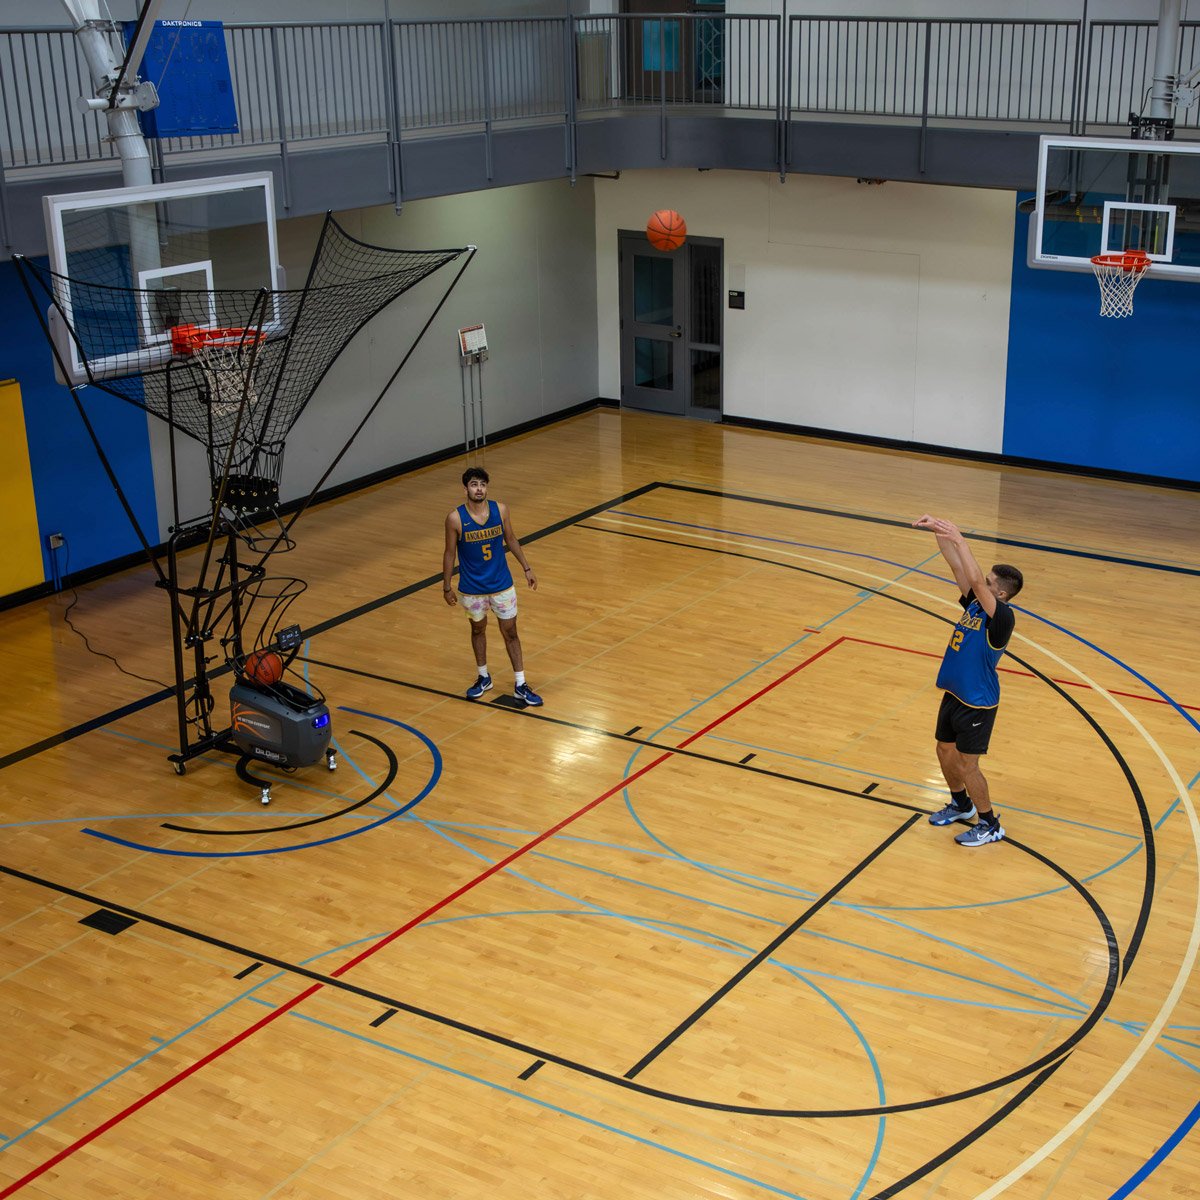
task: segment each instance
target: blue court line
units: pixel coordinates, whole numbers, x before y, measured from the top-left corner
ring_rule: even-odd
[[[647,740],[652,742],[661,734],[689,716],[728,690],[808,640],[811,635],[806,634],[781,649],[692,706],[650,734]],[[687,862],[700,870],[706,869],[676,850],[650,830],[642,820],[633,804],[629,789],[624,788],[622,794],[630,817],[646,836],[664,849],[672,852],[680,861]],[[836,613],[816,628],[822,628],[840,619],[856,608],[866,603],[867,599],[859,599]],[[625,775],[631,774],[637,757],[646,748],[638,746],[632,753],[625,767]],[[901,568],[901,575],[891,582],[897,582],[917,568]],[[719,871],[709,872],[734,882],[740,882]],[[706,527],[715,532],[724,531]],[[935,555],[922,561],[930,561]]]
[[[156,1048],[140,1056],[78,1095],[56,1110],[46,1115],[20,1133],[0,1141],[0,1153],[27,1137],[57,1117],[67,1112],[159,1053],[215,1019],[229,1009],[285,976],[288,972],[278,971],[263,979],[167,1039],[152,1037],[148,1040],[160,1042]],[[301,962],[305,966],[324,957],[380,938],[385,934],[375,933],[322,951]]]
[[[25,1138],[50,1121],[96,1093],[142,1063],[153,1057],[162,1050],[185,1037],[241,1001],[247,1000],[272,1009],[278,1007],[255,994],[288,975],[285,971],[277,971],[211,1012],[203,1018],[168,1039],[151,1038],[161,1043],[158,1047],[128,1064],[54,1112],[49,1114],[13,1138],[5,1140],[0,1146],[0,1153],[9,1145]],[[454,923],[464,921],[516,916],[581,915],[574,910],[553,910],[517,910],[509,912],[463,914],[459,916],[435,919],[430,925]],[[376,932],[347,943],[324,950],[302,961],[302,965],[307,965],[328,956],[362,944],[377,940],[385,934]],[[878,1085],[882,1086],[878,1071],[869,1047],[863,1040],[861,1033],[847,1015],[847,1022],[859,1038],[871,1059]],[[355,1033],[329,1026],[335,1030],[404,1055],[407,1053]],[[792,968],[784,966],[784,970],[790,974],[797,974]],[[749,957],[750,949],[743,947],[745,957]],[[317,1024],[324,1024],[312,1018],[302,1017]],[[822,991],[815,985],[809,984],[815,991]],[[487,1086],[500,1086],[488,1084],[486,1080],[479,1080]],[[621,914],[610,914],[619,919],[623,919]],[[871,1162],[877,1157],[879,1146],[877,1138],[877,1151]],[[830,998],[830,1002],[838,1009],[837,1003]],[[304,1016],[294,1012],[292,1016]],[[695,1160],[704,1166],[703,1160]],[[885,1118],[880,1118],[881,1127]],[[669,1147],[664,1147],[668,1152],[672,1152]],[[880,1101],[884,1099],[881,1092]],[[719,1171],[723,1168],[713,1167]],[[747,1177],[750,1182],[755,1182]]]
[[[420,803],[437,785],[443,769],[442,757],[436,745],[421,731],[395,719],[357,709],[341,708],[340,710],[384,722],[406,730],[423,743],[430,752],[433,761],[430,777],[417,795],[401,807],[368,824],[329,837],[287,846],[274,846],[242,851],[188,851],[142,844],[89,828],[80,831],[84,834],[129,848],[166,856],[197,858],[226,858],[251,857],[294,852],[309,849],[359,836],[394,820]]]
[[[708,734],[705,739],[783,758],[791,759],[817,765],[858,777],[883,780],[921,791],[931,792],[940,795],[945,792],[945,786],[938,787],[880,774],[828,760],[820,759],[713,734]],[[1023,808],[1007,802],[1004,810],[1017,812],[1077,828],[1130,840],[1134,839],[1141,840],[1139,835],[1071,820],[1038,810]],[[675,725],[677,732],[688,734],[696,731]],[[662,749],[670,749],[669,745],[663,744]]]
[[[798,499],[789,500],[776,494],[768,495],[744,490],[738,498],[745,496],[777,505],[781,503],[794,506],[807,515],[853,520],[857,516],[870,516],[884,519],[896,525],[911,529],[911,521],[908,515],[891,511],[867,509],[843,510],[824,509],[814,511],[811,506]],[[1067,541],[1043,540],[1037,545],[1028,545],[1029,549],[1036,550],[1040,547],[1050,551],[1061,549],[1081,551],[1094,556],[1115,555],[1120,551],[1098,547],[1092,544]],[[1152,559],[1140,556],[1143,562],[1187,567],[1193,570],[1200,569],[1200,565],[1190,560],[1159,555]],[[999,542],[1006,536],[1000,530],[977,526],[972,526],[968,533]],[[675,478],[662,482],[711,492],[712,483]],[[653,520],[660,519],[642,514],[630,514]],[[1121,557],[1133,557],[1131,553]]]
[[[1070,1007],[1066,1013],[1040,1013],[1051,1017],[1077,1015],[1077,1010],[1084,1007],[1083,1003],[1064,992],[1017,969],[990,958],[973,949],[947,939],[934,936],[895,920],[887,920],[889,924],[895,925],[921,937],[925,937],[951,947],[969,957],[977,958],[1018,977],[1051,994],[1064,997]],[[514,871],[510,868],[509,874],[534,887],[587,907],[580,915],[587,915],[586,909],[591,913],[616,917],[629,921],[633,925],[657,932],[666,928],[671,929],[692,928],[646,918],[620,914],[594,902],[586,901],[534,878],[522,872]],[[489,864],[496,860],[468,846],[440,830],[435,829],[431,832],[439,833],[454,845],[472,855]],[[928,998],[938,998],[935,994],[923,993],[881,984],[866,984],[865,986],[887,990],[899,995],[912,995]],[[708,942],[674,933],[681,940],[726,953],[721,945],[711,946]],[[1003,991],[1013,991],[983,980],[959,976],[985,989],[995,989]],[[867,909],[848,905],[844,907],[873,919],[885,919]],[[1008,1011],[1026,1014],[1031,1010],[1001,1005],[991,1005],[997,1011]],[[709,934],[705,931],[698,931],[693,928],[693,932],[701,932],[723,943],[729,943],[728,939]],[[755,919],[768,924],[777,924],[763,917],[751,914]],[[786,970],[788,966],[772,958],[772,964]],[[961,1003],[955,997],[940,997],[950,1003]],[[847,978],[841,981],[850,984],[857,984],[863,981]],[[977,1006],[985,1006],[985,1002],[969,1002]],[[858,947],[867,953],[868,948]],[[1042,1002],[1056,1004],[1053,1000]],[[683,895],[684,899],[696,899]],[[829,978],[841,978],[834,976],[825,976]],[[697,900],[701,905],[705,902]]]
[[[1164,691],[1130,665],[1096,645],[1080,635],[1068,630],[1063,626],[1025,608],[1017,608],[1020,612],[1025,613],[1093,650],[1141,682],[1167,703],[1195,729],[1200,733],[1200,723],[1194,718]],[[1180,1127],[1183,1132],[1166,1145],[1152,1158],[1144,1169],[1147,1175],[1156,1166],[1200,1117],[1200,1105],[1198,1105]],[[624,792],[629,813],[647,835],[666,848],[666,843],[650,832],[641,821],[633,807],[629,797],[628,788]],[[1114,1194],[1111,1200],[1119,1200],[1140,1183],[1145,1176],[1139,1172],[1125,1188]],[[646,518],[641,514],[625,514],[666,524],[685,525],[686,523],[666,520],[662,518]],[[897,566],[903,565],[869,555],[855,554],[856,557]],[[731,533],[718,527],[691,525],[688,528],[699,529],[709,532]],[[733,536],[744,536],[763,541],[785,541],[785,539],[768,538],[753,534],[740,534],[734,533]],[[823,551],[834,553],[854,553],[821,547]],[[917,573],[932,578],[941,578],[928,572],[917,570]],[[637,755],[636,751],[626,768],[628,774]],[[812,548],[811,544],[790,542],[791,545]],[[659,734],[660,730],[651,736],[650,741]],[[695,711],[694,707],[687,712]]]
[[[807,929],[802,931],[805,936],[851,948],[866,955],[901,963],[914,969],[923,970],[1029,1000],[1055,1004],[1071,1015],[1080,1015],[1087,1007],[1080,1001],[1059,989],[1045,985],[1031,978],[1030,982],[1065,998],[1065,1002],[1050,1000],[947,969],[907,958],[878,948]],[[609,878],[621,883],[672,896],[713,911],[728,913],[781,929],[785,922],[756,913],[715,903],[693,894],[673,890],[632,877],[577,862],[535,850],[534,857],[577,870]],[[514,848],[513,844],[498,839],[477,834],[469,835],[507,850]],[[891,988],[897,995],[925,995],[900,988]],[[544,886],[533,879],[527,879],[536,886]],[[846,982],[857,982],[847,977],[842,977]]]
[[[1157,1151],[1120,1187],[1110,1196],[1109,1200],[1124,1200],[1140,1186],[1174,1150],[1200,1120],[1200,1103],[1198,1103]]]
[[[884,558],[863,553],[757,534],[729,530],[714,526],[693,524],[615,510],[609,511],[663,524],[767,542],[794,546],[799,548],[820,550],[825,553],[844,555],[903,569],[905,574],[914,573],[942,583],[953,582],[945,580],[942,576]],[[1015,610],[1058,631],[1092,650],[1144,684],[1188,722],[1199,733],[1200,722],[1167,693],[1130,665],[1086,638],[1032,610],[1013,604]]]
[[[288,1015],[324,1028],[331,1032],[359,1040],[377,1048],[498,1092],[504,1095],[559,1114],[612,1134],[618,1137],[664,1153],[791,1200],[808,1200],[807,1197],[783,1189],[670,1146],[641,1136],[574,1111],[461,1070],[374,1039],[356,1031],[348,1030],[294,1010]]]
[[[346,749],[344,744],[335,735],[331,735],[331,740],[343,762],[347,762],[372,791],[376,785],[375,781],[358,765],[357,761]],[[312,667],[308,655],[311,639],[306,639],[304,643],[303,676],[306,684],[311,682],[310,672]],[[388,790],[381,794],[393,808],[402,808],[403,803],[395,799]]]

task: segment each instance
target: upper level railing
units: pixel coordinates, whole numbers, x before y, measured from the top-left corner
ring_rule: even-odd
[[[489,20],[234,24],[225,26],[240,132],[165,140],[157,149],[163,157],[271,146],[282,152],[328,139],[385,142],[399,149],[409,139],[472,129],[554,123],[570,128],[605,115],[711,111],[774,118],[784,130],[790,122],[821,119],[973,126],[986,124],[1081,134],[1123,131],[1130,111],[1142,110],[1151,79],[1157,33],[1153,23],[1014,20],[952,20],[791,16],[786,27],[778,16],[701,15],[510,18]],[[0,188],[6,174],[99,164],[114,158],[103,117],[78,111],[75,100],[93,90],[75,37],[63,28],[0,29]],[[1200,53],[1200,22],[1183,23],[1180,72],[1190,71]],[[1177,137],[1200,130],[1200,107],[1177,113]]]

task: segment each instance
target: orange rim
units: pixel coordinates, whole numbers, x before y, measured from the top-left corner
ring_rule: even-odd
[[[238,327],[201,328],[193,325],[185,325],[172,328],[171,333],[172,352],[181,355],[192,355],[198,350],[216,346],[229,346],[252,345],[263,340],[265,336],[264,331]]]
[[[1150,265],[1151,261],[1149,255],[1140,249],[1121,252],[1103,254],[1092,257],[1091,261],[1095,267],[1112,267],[1127,271],[1145,271]]]

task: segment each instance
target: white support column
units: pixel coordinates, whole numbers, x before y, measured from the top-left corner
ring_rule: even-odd
[[[1149,116],[1156,119],[1174,118],[1176,103],[1177,68],[1180,42],[1180,0],[1160,0],[1156,50]]]

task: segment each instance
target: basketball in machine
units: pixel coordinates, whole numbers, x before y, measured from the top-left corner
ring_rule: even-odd
[[[261,803],[270,803],[272,785],[249,776],[244,768],[246,759],[263,762],[288,771],[315,764],[324,759],[330,771],[337,769],[336,751],[331,747],[332,727],[329,709],[323,696],[289,682],[284,678],[303,641],[298,625],[281,630],[270,647],[253,651],[236,664],[239,676],[229,692],[230,714],[230,739],[245,758],[238,773],[259,785]]]

